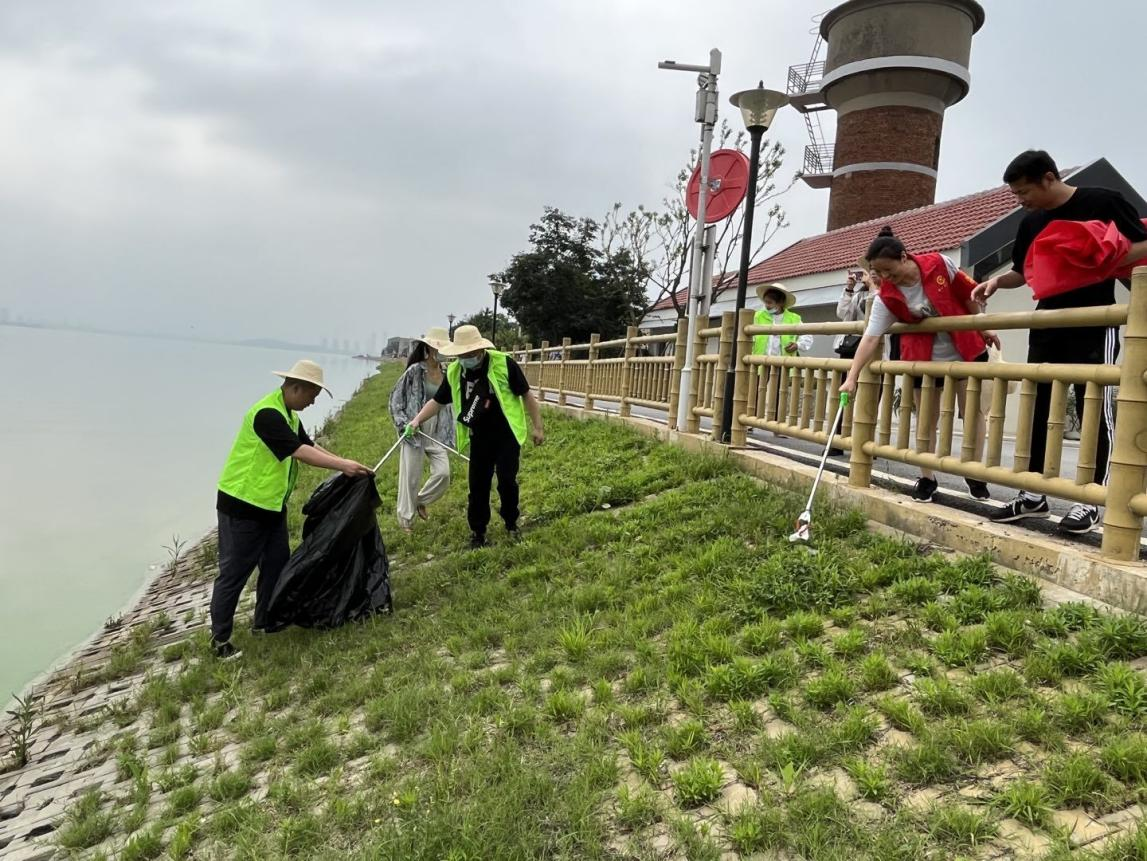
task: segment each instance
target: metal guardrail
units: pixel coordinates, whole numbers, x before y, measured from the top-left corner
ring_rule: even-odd
[[[789,66],[786,88],[786,93],[791,96],[800,95],[817,90],[824,74],[825,66],[825,61],[817,61],[801,65]]]
[[[831,174],[833,170],[834,146],[829,144],[823,144],[815,145],[811,144],[805,146],[804,155],[803,173],[807,175],[816,175]]]

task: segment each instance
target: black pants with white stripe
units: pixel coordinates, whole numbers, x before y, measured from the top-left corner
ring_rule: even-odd
[[[1097,337],[1093,329],[1042,330],[1031,334],[1039,336],[1039,341],[1029,342],[1028,363],[1084,364],[1114,364],[1118,356],[1118,330],[1114,328],[1097,330],[1103,334]],[[1039,383],[1036,389],[1029,470],[1042,473],[1044,466],[1052,385]],[[1103,390],[1097,444],[1095,482],[1105,485],[1108,477],[1111,441],[1114,430],[1114,390],[1106,386]],[[1075,410],[1082,425],[1085,385],[1075,385]]]

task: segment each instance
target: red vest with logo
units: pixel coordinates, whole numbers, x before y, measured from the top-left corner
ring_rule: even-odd
[[[940,316],[963,316],[968,314],[967,308],[975,281],[958,269],[954,278],[950,278],[946,259],[940,253],[925,253],[918,255],[907,255],[919,267],[924,294]],[[931,333],[905,333],[900,336],[900,356],[903,361],[931,361],[935,335]],[[896,318],[905,323],[917,323],[924,319],[912,313],[899,289],[889,281],[883,280],[880,286],[880,298],[885,306]],[[957,351],[964,361],[974,361],[986,350],[986,342],[979,331],[957,331],[949,333]]]

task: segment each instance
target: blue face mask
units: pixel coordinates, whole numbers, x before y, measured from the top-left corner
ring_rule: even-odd
[[[478,368],[482,363],[484,356],[480,355],[479,356],[469,357],[462,357],[458,360],[464,369],[471,370]]]

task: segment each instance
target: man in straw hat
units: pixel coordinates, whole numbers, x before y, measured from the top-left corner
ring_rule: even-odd
[[[279,576],[290,555],[285,505],[295,485],[298,461],[353,476],[372,474],[370,469],[360,463],[336,456],[311,442],[296,413],[310,406],[325,388],[322,369],[311,360],[300,360],[287,372],[273,372],[284,380],[282,386],[257,402],[246,413],[221,476],[217,494],[219,569],[211,599],[212,641],[216,656],[226,659],[240,654],[230,642],[235,610],[244,587],[256,565],[259,569],[253,625],[256,630],[263,628],[263,617]]]
[[[542,445],[544,435],[540,407],[520,366],[505,353],[500,352],[472,325],[464,325],[455,330],[453,342],[438,350],[442,356],[456,359],[447,367],[446,378],[434,396],[405,428],[404,435],[414,437],[423,423],[437,414],[442,405],[452,404],[454,410],[458,448],[463,451],[470,448],[468,516],[472,548],[484,546],[490,517],[490,493],[493,476],[497,475],[502,518],[511,537],[518,536],[519,496],[517,477],[521,447],[529,434],[535,445]],[[527,414],[531,426],[527,430]]]

